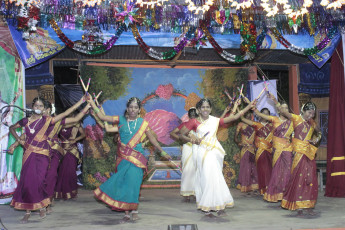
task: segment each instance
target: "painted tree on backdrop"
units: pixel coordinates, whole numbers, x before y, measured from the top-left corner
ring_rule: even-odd
[[[212,115],[218,117],[222,114],[224,110],[229,104],[229,99],[224,94],[224,89],[226,88],[232,96],[234,93],[238,94],[237,88],[244,84],[243,92],[245,95],[248,76],[248,68],[231,68],[227,69],[210,69],[205,71],[205,74],[201,74],[203,80],[199,85],[199,90],[203,93],[205,97],[211,98],[213,104]],[[236,129],[237,121],[230,125],[227,128],[219,128],[218,131],[217,136],[226,153],[224,160],[224,165],[223,172],[227,183],[229,187],[235,187],[237,182],[237,177],[239,170],[240,151],[236,143],[233,141]]]
[[[102,128],[98,125],[90,125],[86,127],[86,138],[84,142],[83,171],[84,187],[87,189],[94,189],[108,179],[115,170],[115,164],[117,148],[116,138],[116,134],[103,132]],[[89,92],[97,94],[101,91],[103,91],[98,101],[103,102],[107,100],[116,100],[120,97],[126,95],[128,86],[132,80],[131,74],[132,70],[128,68],[105,67],[99,66],[82,66],[81,71],[81,76],[86,84],[91,77],[91,84],[90,82]]]

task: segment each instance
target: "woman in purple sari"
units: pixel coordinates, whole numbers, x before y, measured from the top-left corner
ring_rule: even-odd
[[[321,132],[314,120],[312,119],[315,115],[316,106],[313,102],[308,102],[302,106],[300,115],[295,115],[283,110],[280,110],[282,114],[292,121],[294,129],[294,137],[292,138],[293,150],[295,154],[292,164],[292,173],[286,190],[284,194],[281,206],[286,209],[291,210],[298,210],[298,215],[303,215],[303,209],[307,209],[307,214],[314,215],[313,209],[316,203],[318,195],[318,182],[316,172],[316,167],[315,156],[317,149],[314,145],[318,143],[321,139]],[[315,131],[317,132],[317,136],[313,137]],[[280,109],[279,102],[276,107]]]
[[[272,167],[272,145],[271,143],[273,135],[272,131],[273,129],[272,123],[267,120],[263,118],[259,118],[259,122],[255,122],[242,117],[242,121],[252,126],[255,130],[255,141],[256,151],[255,158],[258,176],[258,182],[260,194],[263,195],[265,193],[271,177]],[[263,108],[260,112],[266,115],[270,115],[270,112],[267,108]]]
[[[32,210],[40,210],[40,217],[45,219],[46,213],[46,208],[51,202],[48,194],[46,182],[46,177],[50,162],[50,147],[48,141],[48,137],[51,131],[51,127],[69,113],[66,112],[54,118],[49,116],[42,116],[42,112],[44,109],[44,100],[36,97],[33,102],[33,109],[39,111],[39,114],[34,114],[28,118],[24,118],[10,127],[10,132],[24,148],[21,174],[19,183],[14,193],[11,204],[15,209],[26,210],[26,213],[20,223],[27,223]],[[25,133],[26,137],[25,141],[19,138],[15,130],[22,127],[25,129]],[[76,109],[84,101],[81,100],[68,110],[70,112]],[[82,111],[85,112],[89,109],[89,105]],[[13,148],[11,145],[10,150]]]
[[[77,146],[77,142],[85,138],[85,133],[83,128],[80,123],[76,124],[72,124],[72,126],[67,126],[62,129],[59,135],[62,141],[62,146],[65,152],[65,154],[60,164],[58,172],[58,178],[57,183],[55,189],[55,198],[58,199],[66,199],[64,200],[76,198],[78,192],[78,188],[76,171],[78,163],[81,163],[81,158]]]
[[[283,200],[283,194],[289,181],[291,173],[291,167],[293,156],[292,152],[291,135],[293,131],[293,126],[292,121],[288,119],[281,113],[279,113],[279,117],[273,116],[268,116],[256,110],[254,112],[259,116],[271,122],[274,128],[273,135],[272,143],[273,147],[272,156],[273,156],[272,163],[272,174],[266,191],[264,195],[263,199],[269,202],[277,202]],[[281,110],[288,112],[288,106],[284,101],[281,105]]]
[[[255,147],[254,145],[255,129],[249,125],[242,122],[240,122],[237,126],[235,137],[235,141],[241,149],[240,156],[240,168],[237,187],[240,191],[245,193],[247,192],[256,191],[258,188],[258,178],[257,171],[255,163]],[[245,115],[246,119],[251,120],[252,112],[247,112]],[[240,133],[241,139],[237,139]]]

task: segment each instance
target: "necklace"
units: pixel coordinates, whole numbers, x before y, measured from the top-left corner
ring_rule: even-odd
[[[35,128],[39,122],[41,120],[42,116],[40,118],[35,121],[37,121],[33,128],[30,127],[30,123],[28,126],[29,130],[31,134],[34,134],[36,130],[35,129]]]
[[[205,121],[201,116],[198,118],[202,121],[200,122],[203,123],[208,120],[209,116]]]
[[[128,118],[127,123],[130,134],[132,134],[132,132],[130,128],[129,123],[130,121],[134,121],[134,120],[129,120]],[[134,130],[135,130],[137,122],[137,117],[135,120],[134,128]]]

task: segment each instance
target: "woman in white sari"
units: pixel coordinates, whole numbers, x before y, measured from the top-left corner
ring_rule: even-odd
[[[195,155],[194,157],[193,152],[192,143],[188,142],[185,142],[182,147],[182,158],[181,156],[182,169],[181,184],[180,195],[184,197],[184,202],[190,202],[191,198],[191,197],[195,196],[195,184],[196,166]],[[180,138],[179,132],[182,127],[185,127],[184,126],[186,122],[183,122],[183,123],[171,132],[170,135],[174,140],[178,141],[183,142]],[[197,117],[197,112],[195,107],[193,107],[188,110],[188,115],[189,119],[193,119]],[[195,135],[193,131],[192,132],[191,130],[190,135]]]
[[[221,118],[222,119],[210,115],[212,109],[212,105],[210,99],[201,99],[196,106],[199,112],[199,117],[196,119],[190,119],[180,131],[182,140],[193,143],[193,153],[196,157],[196,161],[197,169],[195,183],[195,191],[196,195],[197,209],[204,211],[206,216],[211,217],[215,217],[210,211],[216,211],[218,216],[222,216],[226,215],[225,208],[234,206],[234,202],[224,178],[222,171],[225,152],[218,140],[216,136],[219,125],[224,125],[237,119],[255,105],[255,101],[251,102],[247,107],[235,115],[235,112],[241,100],[237,100],[229,117]],[[195,131],[197,137],[193,138],[189,137],[188,134],[191,130]]]

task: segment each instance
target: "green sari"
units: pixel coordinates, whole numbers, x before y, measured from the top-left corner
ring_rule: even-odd
[[[141,141],[145,138],[145,133],[148,128],[148,123],[141,118],[138,118],[134,121],[127,122],[126,118],[122,116],[121,117],[115,116],[114,118],[114,123],[118,123],[120,138],[117,156],[117,171],[104,183],[94,191],[95,196],[100,200],[110,206],[113,210],[124,211],[136,210],[138,208],[139,200],[140,187],[142,183],[143,175],[143,171],[146,167],[147,161],[143,154],[143,149]]]

